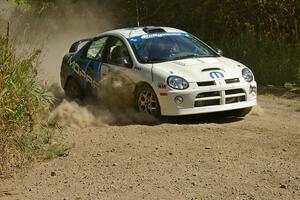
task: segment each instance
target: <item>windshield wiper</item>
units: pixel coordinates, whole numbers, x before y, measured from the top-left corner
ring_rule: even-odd
[[[179,56],[174,58],[174,60],[186,59],[191,58],[198,58],[213,57],[217,57],[213,55],[205,55],[191,54],[187,54],[189,55]]]
[[[196,54],[187,54],[187,55],[175,57],[174,60],[184,59],[193,58],[197,58],[202,57],[200,55]]]
[[[144,62],[147,63],[152,63],[165,62],[170,60],[159,58],[154,58],[152,59],[145,59]]]

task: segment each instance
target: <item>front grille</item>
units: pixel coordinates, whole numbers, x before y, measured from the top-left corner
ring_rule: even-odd
[[[203,107],[207,106],[220,105],[221,95],[220,91],[216,91],[214,92],[209,92],[201,93],[196,96],[195,105],[195,107]]]
[[[225,93],[227,95],[231,95],[241,93],[245,93],[243,89],[234,89],[230,90],[226,90]]]
[[[216,82],[214,81],[206,81],[204,82],[197,82],[197,85],[200,87],[207,86],[211,86],[216,85]],[[226,84],[230,84],[239,83],[240,81],[240,79],[238,78],[235,78],[231,79],[225,79]]]
[[[246,94],[244,90],[242,89],[231,89],[229,90],[221,91],[207,92],[201,93],[196,96],[194,106],[197,107],[203,107],[220,105],[225,104],[239,103],[240,102],[246,101]]]
[[[205,101],[196,101],[195,103],[195,107],[204,107],[209,106],[220,105],[220,100],[209,100]]]
[[[240,83],[238,82],[240,82],[239,78],[236,78],[232,79],[227,79],[225,80],[226,84]]]
[[[246,101],[246,94],[244,90],[242,89],[231,89],[233,90],[229,90],[225,91],[225,103],[228,104],[236,103]]]
[[[216,85],[215,81],[209,81],[205,82],[197,82],[197,84],[199,87],[206,86],[211,86]]]
[[[220,97],[220,92],[205,92],[207,93],[202,93],[198,94],[196,98],[200,98],[213,97],[217,96]]]
[[[226,98],[226,104],[230,104],[235,103],[246,101],[246,100],[245,96],[241,97],[238,97]]]

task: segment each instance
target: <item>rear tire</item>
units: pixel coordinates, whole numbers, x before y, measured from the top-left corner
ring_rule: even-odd
[[[135,106],[137,111],[155,116],[155,117],[159,117],[161,116],[160,107],[157,96],[156,95],[153,89],[149,85],[145,84],[143,84],[136,89],[135,96]]]
[[[252,108],[252,107],[248,108],[247,108],[235,110],[231,111],[230,114],[231,116],[240,117],[244,117],[251,112]]]
[[[83,96],[81,88],[79,83],[73,78],[69,78],[65,86],[65,93],[66,97],[70,98],[71,100],[78,99],[82,100]]]

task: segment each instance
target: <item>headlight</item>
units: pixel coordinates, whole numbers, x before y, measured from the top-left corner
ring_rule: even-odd
[[[253,73],[252,73],[250,69],[246,68],[245,67],[242,71],[242,75],[244,79],[248,82],[252,82],[254,79]]]
[[[167,81],[168,84],[171,88],[179,90],[183,90],[188,88],[189,87],[189,83],[184,79],[180,77],[176,76],[170,76]]]

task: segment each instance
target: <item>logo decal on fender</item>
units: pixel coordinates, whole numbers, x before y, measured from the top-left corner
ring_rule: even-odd
[[[209,74],[212,79],[220,78],[224,78],[224,74],[218,71],[212,71],[214,72],[210,72],[210,74]]]

